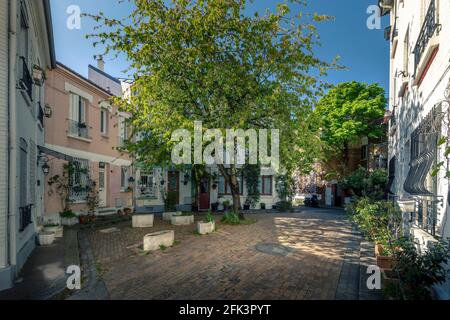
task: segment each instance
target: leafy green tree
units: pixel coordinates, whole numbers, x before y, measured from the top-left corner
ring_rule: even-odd
[[[377,84],[367,84],[353,81],[341,83],[332,88],[324,97],[320,99],[316,106],[315,111],[321,131],[321,138],[325,145],[325,150],[324,154],[328,155],[328,159],[333,158],[341,160],[342,170],[344,171],[348,161],[347,152],[350,143],[358,141],[361,137],[376,138],[381,137],[384,133],[383,125],[376,121],[384,115],[387,102],[384,89]]]
[[[173,130],[181,128],[193,131],[194,121],[202,121],[203,128],[252,129],[280,129],[280,162],[286,170],[296,167],[305,167],[311,163],[317,148],[317,136],[310,129],[308,119],[317,96],[323,94],[324,84],[318,79],[335,63],[326,63],[315,56],[313,49],[318,42],[315,24],[329,17],[303,14],[304,1],[291,1],[287,4],[279,4],[275,12],[266,11],[264,15],[246,15],[248,0],[202,0],[194,1],[134,0],[135,8],[128,18],[122,20],[110,19],[102,13],[90,16],[98,22],[96,33],[88,36],[95,39],[94,45],[100,45],[106,49],[102,54],[114,53],[128,58],[134,82],[130,99],[114,99],[121,111],[132,113],[129,123],[134,135],[139,134],[141,139],[137,142],[129,142],[125,147],[141,161],[156,165],[169,162],[173,144],[170,140]],[[231,188],[234,211],[239,211],[240,201],[237,177],[239,170],[234,164],[229,169],[223,165],[218,165],[220,171]]]

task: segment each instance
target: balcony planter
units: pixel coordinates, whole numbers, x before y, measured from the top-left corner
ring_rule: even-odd
[[[38,234],[39,245],[43,246],[47,245],[51,245],[54,241],[55,237],[55,233],[51,232],[42,232]]]
[[[207,234],[214,232],[215,228],[215,221],[205,222],[202,221],[197,223],[197,232],[202,235]]]

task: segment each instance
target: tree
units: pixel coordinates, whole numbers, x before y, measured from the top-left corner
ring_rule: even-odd
[[[384,133],[383,126],[375,121],[383,117],[387,102],[384,89],[377,84],[367,84],[354,81],[341,83],[334,87],[323,97],[319,101],[316,106],[315,111],[321,131],[321,138],[325,145],[326,154],[343,160],[342,165],[344,169],[348,161],[346,153],[351,142],[356,142],[360,137],[376,138],[381,137]]]
[[[312,52],[318,40],[314,24],[329,17],[324,16],[299,14],[293,17],[287,4],[278,4],[276,12],[266,12],[262,17],[256,13],[252,16],[243,15],[247,8],[247,0],[202,0],[194,1],[134,0],[135,8],[128,18],[122,20],[110,19],[103,14],[89,15],[98,22],[97,33],[87,36],[96,39],[93,46],[102,45],[105,49],[102,55],[112,53],[123,55],[129,60],[134,82],[130,99],[116,98],[114,102],[124,111],[132,114],[129,123],[132,128],[132,135],[140,135],[140,141],[127,143],[125,147],[141,161],[154,165],[170,162],[170,156],[174,143],[170,140],[173,130],[183,128],[193,132],[194,121],[202,121],[203,128],[244,129],[280,129],[280,162],[286,170],[295,167],[308,167],[317,149],[317,136],[310,131],[308,119],[315,98],[323,92],[324,83],[317,79],[334,65],[320,60]],[[233,199],[233,207],[236,212],[240,209],[239,185],[237,178],[240,170],[235,164],[229,167],[219,164],[218,168],[230,187]],[[296,12],[300,12],[304,1],[290,1]]]

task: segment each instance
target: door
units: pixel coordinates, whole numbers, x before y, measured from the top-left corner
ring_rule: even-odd
[[[107,176],[105,167],[104,166],[99,168],[99,182],[98,186],[99,196],[99,207],[106,207],[107,205]]]
[[[210,183],[208,178],[202,178],[200,182],[199,189],[199,210],[209,210],[210,208]]]
[[[171,205],[178,205],[179,203],[179,172],[177,171],[169,171],[168,174],[168,199]]]

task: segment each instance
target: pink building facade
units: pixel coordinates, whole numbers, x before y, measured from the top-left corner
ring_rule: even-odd
[[[86,199],[88,187],[94,183],[99,193],[99,207],[96,214],[110,214],[126,207],[132,207],[132,189],[129,184],[132,176],[132,162],[127,153],[119,152],[117,148],[127,136],[125,123],[126,115],[118,112],[117,108],[109,103],[112,94],[95,83],[85,78],[62,64],[57,64],[55,69],[47,72],[46,91],[46,106],[52,109],[52,117],[45,119],[45,147],[48,155],[50,171],[46,178],[45,187],[45,214],[46,220],[59,221],[59,213],[63,210],[60,198],[55,189],[48,184],[49,179],[54,176],[63,174],[63,164],[71,162],[77,168],[84,168],[71,175],[70,182],[70,197],[71,209],[77,214],[86,214],[88,211]]]

